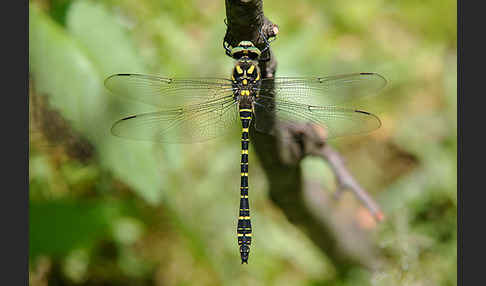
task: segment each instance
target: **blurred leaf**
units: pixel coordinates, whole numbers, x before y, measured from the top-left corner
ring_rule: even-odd
[[[117,73],[146,73],[147,71],[144,67],[140,56],[137,52],[135,46],[130,37],[129,31],[122,28],[123,24],[119,18],[109,12],[105,6],[99,3],[95,3],[88,1],[77,1],[72,6],[67,16],[67,31],[83,45],[91,59],[100,67],[102,79]]]
[[[75,201],[52,201],[48,202],[31,202],[29,206],[29,252],[31,259],[42,254],[57,256],[64,255],[72,250],[80,248],[90,248],[99,240],[109,235],[111,223],[116,214],[114,207],[101,202]]]
[[[94,65],[86,56],[75,41],[65,34],[62,28],[54,22],[35,6],[31,4],[29,12],[29,40],[30,44],[29,53],[29,70],[36,84],[36,88],[40,94],[49,94],[51,106],[57,108],[73,124],[75,129],[79,130],[88,127],[83,122],[89,122],[93,115],[102,110],[105,104],[104,100],[97,98],[101,90],[101,83]]]
[[[59,110],[64,117],[71,123],[74,129],[82,133],[96,146],[102,166],[110,169],[116,175],[132,186],[143,198],[152,203],[157,203],[160,198],[161,181],[165,178],[159,174],[158,162],[153,154],[152,144],[145,142],[127,142],[111,135],[110,129],[113,122],[122,117],[121,108],[114,99],[108,96],[103,85],[103,78],[101,70],[110,71],[110,62],[105,67],[104,62],[96,62],[93,58],[103,61],[103,56],[90,57],[85,47],[49,18],[34,5],[30,5],[29,25],[30,31],[29,37],[30,45],[29,53],[30,61],[30,71],[39,93],[49,95],[50,105]],[[103,39],[97,39],[101,46],[107,43],[119,43],[128,39],[119,36],[122,32],[116,33],[107,30]],[[104,14],[94,14],[107,21],[96,28],[101,30],[105,27],[110,27],[110,18]],[[104,54],[116,54],[113,50],[105,49]],[[132,51],[127,54],[133,59],[137,56]],[[124,54],[124,56],[118,59],[122,63],[128,55]],[[76,9],[82,9],[80,5],[72,5]],[[131,108],[136,109],[135,103]],[[112,58],[111,64],[116,61]]]
[[[70,5],[74,2],[71,0],[51,0],[50,2],[49,0],[50,8],[50,14],[52,18],[60,24],[64,26],[66,22],[66,16],[68,9],[69,11]]]

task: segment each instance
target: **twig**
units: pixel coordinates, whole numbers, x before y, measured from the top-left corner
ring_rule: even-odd
[[[325,144],[321,149],[319,153],[315,155],[320,157],[324,159],[328,162],[332,169],[337,179],[338,184],[338,188],[335,193],[335,198],[338,199],[346,189],[347,190],[351,191],[363,204],[371,213],[377,221],[383,221],[384,216],[378,205],[360,185],[356,181],[345,166],[340,154],[327,144]]]
[[[340,154],[329,145],[325,143],[327,135],[323,129],[317,125],[313,124],[307,124],[303,127],[300,127],[300,135],[305,141],[303,155],[310,155],[320,157],[328,162],[337,180],[338,186],[334,196],[335,199],[339,199],[344,191],[348,190],[352,192],[370,212],[375,219],[375,220],[379,222],[383,220],[384,216],[378,205],[364,189],[359,184],[354,178],[346,167]]]

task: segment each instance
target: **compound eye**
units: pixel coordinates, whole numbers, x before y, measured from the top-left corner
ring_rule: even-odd
[[[254,53],[250,53],[249,58],[252,60],[257,60],[259,56],[257,55],[259,54]]]
[[[242,55],[243,57],[243,52],[239,51],[241,52],[237,52],[233,54],[233,58],[238,60],[241,59]]]

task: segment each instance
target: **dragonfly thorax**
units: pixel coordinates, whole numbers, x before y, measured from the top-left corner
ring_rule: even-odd
[[[260,71],[257,65],[250,60],[239,60],[235,65],[231,78],[233,82],[233,87],[239,94],[243,96],[252,94],[259,88],[260,82]]]
[[[235,96],[241,101],[251,101],[250,98],[252,99],[257,96],[257,91],[259,87],[260,83],[260,72],[258,67],[255,63],[248,59],[242,59],[235,64],[232,75],[233,87],[235,91]]]
[[[234,83],[244,83],[245,78],[247,81],[246,85],[247,84],[254,83],[252,84],[258,83],[256,82],[260,80],[260,72],[258,66],[250,60],[239,60],[235,65],[232,75],[232,79]]]

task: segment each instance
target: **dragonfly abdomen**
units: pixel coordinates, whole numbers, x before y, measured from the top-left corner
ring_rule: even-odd
[[[241,174],[240,197],[240,206],[237,230],[238,242],[239,247],[240,247],[241,263],[248,263],[248,259],[251,242],[251,236],[252,234],[249,208],[248,191],[248,159],[249,137],[249,126],[251,121],[252,113],[251,109],[246,109],[240,108],[240,117],[242,124],[242,133],[241,142],[242,146],[241,151]]]

